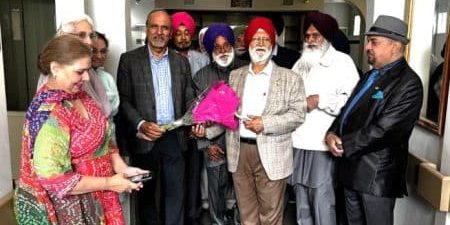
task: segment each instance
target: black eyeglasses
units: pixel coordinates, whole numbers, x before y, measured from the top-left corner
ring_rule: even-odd
[[[79,37],[79,38],[84,40],[85,39],[88,37],[92,40],[96,39],[97,37],[98,36],[94,33],[89,33],[82,31],[84,32],[74,33],[69,33],[69,34]]]

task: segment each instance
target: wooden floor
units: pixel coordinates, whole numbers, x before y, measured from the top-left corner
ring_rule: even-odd
[[[0,225],[17,225],[17,223],[16,223],[13,211],[13,194],[11,191],[11,193],[4,197],[5,198],[0,199]]]
[[[13,210],[13,193],[10,193],[9,195],[2,199],[0,199],[0,225],[17,225],[14,215]],[[285,213],[284,218],[284,225],[294,225],[295,223],[295,204],[290,203]],[[200,220],[200,224],[203,225],[210,225],[210,223],[209,216],[207,211],[204,211],[201,216]]]
[[[284,213],[284,216],[283,225],[296,225],[296,217],[295,213],[296,213],[295,203],[291,202],[287,204],[287,208]],[[199,225],[211,225],[210,219],[209,216],[209,212],[206,210],[202,210],[201,216],[200,218]],[[229,223],[231,224],[226,224],[229,225],[236,225],[233,223]]]

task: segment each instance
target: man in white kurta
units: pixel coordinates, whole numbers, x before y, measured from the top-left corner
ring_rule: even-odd
[[[301,57],[291,69],[303,78],[305,87],[305,93],[307,97],[307,111],[305,122],[293,132],[294,164],[294,171],[288,182],[293,185],[296,196],[297,214],[297,223],[303,225],[336,225],[335,201],[333,181],[334,177],[334,157],[329,153],[325,140],[326,133],[331,124],[339,113],[341,108],[346,102],[359,78],[356,67],[349,56],[336,50],[330,43],[338,29],[336,20],[329,15],[318,12],[308,13],[305,20],[304,41],[304,51]]]

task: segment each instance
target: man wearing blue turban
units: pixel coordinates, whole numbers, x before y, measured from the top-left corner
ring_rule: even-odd
[[[205,163],[207,172],[208,184],[209,205],[211,224],[226,224],[228,220],[232,218],[226,218],[226,192],[232,188],[230,177],[227,170],[225,154],[225,130],[218,125],[212,124],[211,126],[203,125],[196,126],[194,133],[199,137],[198,142],[198,149],[204,152],[205,156]],[[235,38],[232,30],[229,25],[222,23],[216,23],[209,26],[204,36],[203,43],[206,50],[212,59],[212,62],[197,72],[193,79],[197,96],[205,90],[212,84],[218,81],[222,80],[228,83],[229,74],[233,70],[248,63],[235,57],[234,48]]]

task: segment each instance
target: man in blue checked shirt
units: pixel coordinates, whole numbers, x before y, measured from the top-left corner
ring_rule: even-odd
[[[419,116],[422,103],[423,89],[421,81],[417,75],[409,66],[404,57],[405,46],[408,42],[407,35],[407,25],[396,17],[381,15],[367,33],[367,43],[365,47],[369,64],[373,65],[373,70],[367,72],[357,85],[339,117],[335,119],[326,136],[326,142],[334,156],[342,158],[338,167],[339,181],[343,183],[348,224],[353,225],[373,225],[378,224],[393,225],[393,212],[396,198],[407,195],[405,174],[408,156],[408,141],[415,123]]]
[[[169,131],[164,130],[161,126],[170,123],[184,115],[191,99],[193,99],[193,93],[190,67],[187,59],[167,47],[172,33],[172,27],[170,15],[166,11],[159,9],[152,11],[148,14],[146,25],[147,39],[146,45],[122,54],[119,63],[117,78],[120,99],[118,128],[119,132],[117,137],[126,147],[131,156],[132,164],[153,172],[153,179],[144,184],[144,188],[137,194],[138,203],[137,216],[141,225],[156,224],[168,224],[178,225],[183,224],[184,196],[184,170],[185,164],[182,154],[187,148],[187,130],[182,127]],[[156,180],[159,178],[161,168],[161,195],[158,199],[164,202],[161,209],[166,218],[159,218],[156,209],[155,196]]]

